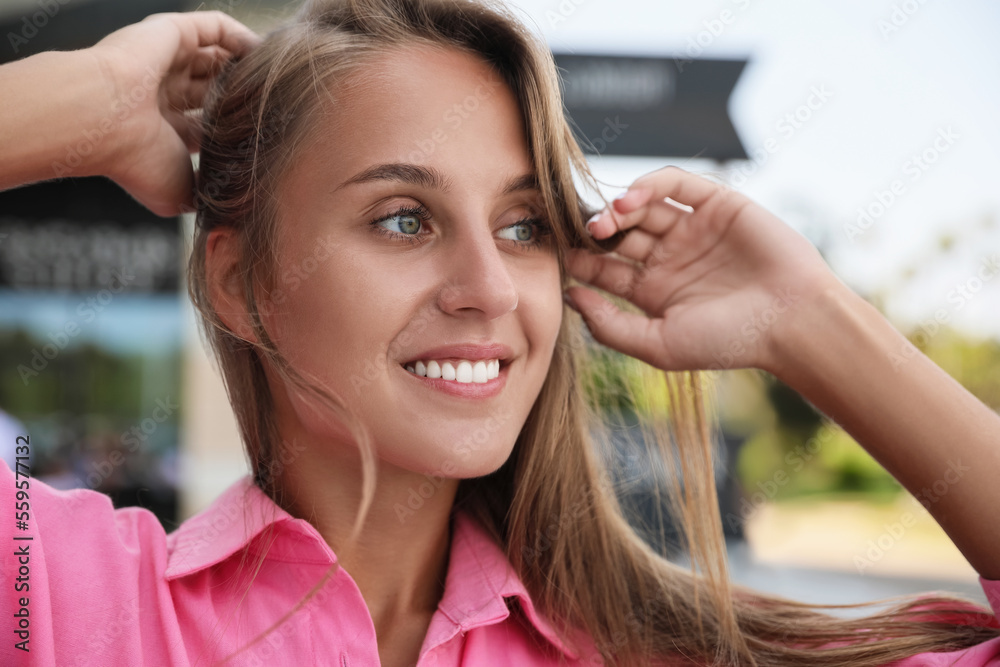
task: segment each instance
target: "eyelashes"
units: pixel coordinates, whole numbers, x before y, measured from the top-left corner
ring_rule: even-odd
[[[422,205],[404,205],[399,207],[392,212],[369,221],[369,226],[373,232],[392,239],[415,245],[422,243],[421,235],[396,232],[386,228],[382,224],[397,217],[412,216],[418,219],[422,225],[431,219],[430,212]],[[530,225],[534,233],[531,240],[517,241],[505,239],[518,246],[527,249],[539,249],[547,245],[552,233],[552,228],[544,218],[531,216],[520,219],[503,229],[525,225]]]
[[[408,215],[418,218],[422,224],[431,218],[429,212],[423,205],[417,206],[401,206],[389,214],[372,220],[368,223],[376,233],[406,242],[415,245],[421,242],[418,236],[413,234],[405,234],[398,232],[394,232],[383,227],[381,223],[391,220],[396,217],[400,217]]]

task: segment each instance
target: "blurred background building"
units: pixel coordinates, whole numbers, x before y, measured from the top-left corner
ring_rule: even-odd
[[[994,36],[1000,23],[1000,6],[986,0],[939,3],[847,0],[833,5],[776,0],[508,0],[548,40],[563,75],[567,106],[592,167],[610,198],[642,174],[671,163],[713,176],[748,194],[813,241],[843,281],[871,301],[920,348],[993,409],[1000,409],[1000,188],[996,187],[1000,59]],[[138,503],[154,511],[168,530],[204,507],[247,468],[222,384],[199,339],[182,274],[192,219],[157,219],[105,178],[64,178],[0,194],[0,434],[30,432],[35,476],[61,488],[90,487],[110,494],[118,506]],[[718,482],[734,577],[752,586],[815,602],[857,602],[909,591],[944,589],[982,599],[975,573],[922,506],[843,432],[773,378],[722,355],[717,402],[723,433]],[[0,0],[0,63],[48,49],[78,49],[152,12],[185,9],[222,9],[264,33],[301,4],[250,0]],[[621,441],[621,459],[639,478],[626,500],[647,513],[651,477],[630,463],[629,443]],[[612,354],[604,361],[628,382],[640,371]]]

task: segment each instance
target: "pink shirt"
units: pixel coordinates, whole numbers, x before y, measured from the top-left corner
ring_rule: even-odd
[[[4,507],[1,583],[4,593],[1,665],[208,665],[248,643],[293,607],[337,558],[312,525],[288,515],[246,477],[233,484],[208,508],[167,535],[152,513],[139,507],[114,510],[108,497],[92,490],[59,491],[31,478],[28,530],[15,528],[15,476],[6,464],[0,466],[0,506]],[[477,523],[460,511],[454,515],[452,543],[444,593],[421,648],[418,666],[599,664],[585,639],[586,656],[569,649],[537,613],[531,599],[499,547]],[[227,664],[368,667],[379,664],[374,627],[363,598],[348,573],[340,569],[330,582],[274,632]],[[900,667],[953,664],[968,667],[1000,663],[1000,637],[958,653],[924,654],[896,663]],[[235,614],[231,614],[248,581],[239,568],[243,547],[250,543],[251,558],[265,548],[260,532],[272,523],[276,531],[251,591]],[[29,653],[16,649],[18,614],[27,596]],[[1000,582],[980,579],[995,614],[1000,606]],[[523,616],[507,605],[512,598],[520,604]]]

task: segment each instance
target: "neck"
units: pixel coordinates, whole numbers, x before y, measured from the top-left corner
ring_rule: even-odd
[[[437,478],[432,485],[427,476],[394,466],[376,458],[376,491],[356,543],[349,544],[362,496],[362,467],[358,450],[351,444],[306,441],[299,454],[276,481],[283,493],[282,504],[289,513],[312,523],[337,556],[339,564],[354,580],[367,604],[377,631],[392,626],[397,620],[433,614],[443,594],[450,544],[450,515],[459,480]],[[429,497],[425,497],[429,483],[435,490]],[[415,510],[414,494],[423,501]]]

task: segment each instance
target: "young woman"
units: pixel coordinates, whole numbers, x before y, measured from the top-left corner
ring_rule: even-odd
[[[158,214],[198,211],[188,284],[223,375],[254,472],[168,536],[145,509],[113,510],[106,496],[87,490],[59,492],[3,468],[2,503],[31,502],[27,532],[4,521],[5,664],[59,664],[539,665],[544,664],[983,665],[1000,659],[1000,626],[993,612],[954,597],[913,598],[857,621],[834,618],[805,605],[732,586],[728,581],[711,473],[711,442],[697,373],[741,337],[740,327],[791,289],[795,301],[739,360],[777,375],[843,426],[913,493],[941,478],[957,460],[967,469],[930,510],[978,572],[995,612],[1000,606],[1000,532],[981,510],[1000,504],[998,416],[952,380],[836,278],[805,239],[740,194],[674,167],[647,173],[593,217],[574,186],[574,174],[595,185],[562,114],[556,71],[546,47],[500,5],[452,0],[332,0],[314,2],[262,41],[218,12],[155,15],[80,52],[44,54],[2,67],[1,187],[42,179],[62,146],[96,123],[152,70],[160,90],[126,116],[77,173],[108,175]],[[680,462],[677,509],[687,528],[694,570],[676,566],[646,547],[624,520],[592,442],[596,419],[581,390],[584,352],[578,312],[596,341],[670,373],[670,432],[661,441],[663,460]],[[195,195],[187,151],[201,150]],[[184,113],[205,104],[203,120]],[[618,306],[583,283],[614,295]]]

